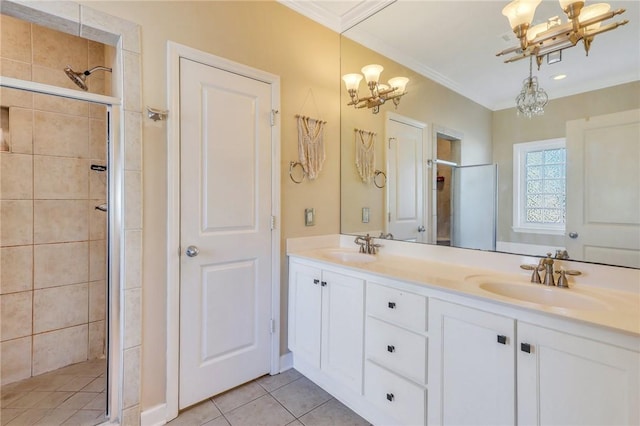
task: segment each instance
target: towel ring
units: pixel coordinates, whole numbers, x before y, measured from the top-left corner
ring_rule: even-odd
[[[387,177],[385,173],[383,171],[379,170],[375,170],[374,175],[374,180],[373,178],[374,185],[378,188],[384,188],[386,185],[387,181]],[[383,180],[380,186],[378,183],[377,179],[379,175],[382,175],[383,176]]]
[[[303,181],[306,175],[306,171],[305,173],[303,166],[302,168],[302,163],[298,162],[290,161],[289,166],[289,174],[290,178],[294,183],[299,184]],[[293,175],[293,171],[297,165],[298,166],[302,169],[302,177],[298,180],[295,179]]]

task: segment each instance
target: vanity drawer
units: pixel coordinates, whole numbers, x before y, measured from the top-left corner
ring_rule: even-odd
[[[398,420],[398,425],[422,425],[426,424],[426,389],[423,388],[367,360],[365,368],[365,398],[390,416]]]
[[[420,332],[426,331],[427,327],[427,298],[423,296],[369,282],[367,286],[366,304],[367,314],[414,330]]]
[[[368,316],[366,326],[366,358],[384,366],[419,383],[427,384],[427,341],[426,337],[389,324]]]

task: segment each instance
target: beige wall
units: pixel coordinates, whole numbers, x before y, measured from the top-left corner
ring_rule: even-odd
[[[130,2],[102,2],[86,1],[85,5],[141,25],[142,40],[143,104],[160,108],[166,107],[166,41],[170,40],[281,76],[281,105],[279,117],[281,121],[282,216],[279,220],[283,242],[282,277],[287,276],[284,252],[284,239],[291,237],[339,232],[339,88],[339,35],[274,2]],[[142,405],[143,410],[165,401],[166,264],[167,152],[166,129],[163,124],[145,120],[143,148],[144,162],[144,219]],[[326,160],[323,171],[317,180],[296,185],[288,178],[288,163],[297,158],[297,138],[295,114],[318,116],[328,122],[325,130]],[[286,318],[287,282],[282,279],[282,335],[281,352],[286,352]],[[304,228],[304,208],[316,208],[316,226]],[[305,100],[311,88],[315,102]]]
[[[0,287],[1,319],[1,372],[2,384],[37,375],[71,364],[103,356],[105,352],[106,236],[106,214],[93,208],[106,202],[106,174],[89,170],[91,164],[106,164],[106,107],[58,97],[2,88],[0,105],[8,115],[2,126],[6,142],[0,153],[0,194],[2,231],[0,237],[0,256],[2,276]],[[79,72],[97,65],[107,65],[105,55],[114,53],[104,45],[4,16],[0,16],[2,76],[78,89],[64,74],[63,69],[68,63]],[[110,76],[97,72],[89,81],[90,92],[103,94],[110,85]]]
[[[497,241],[503,241],[564,247],[564,237],[536,234],[518,233],[512,232],[513,174],[513,144],[517,143],[565,137],[565,126],[567,121],[640,108],[640,81],[621,85],[572,96],[550,100],[543,116],[529,119],[516,115],[515,108],[493,112],[493,161],[497,163],[499,179],[498,190],[498,230]]]
[[[341,204],[341,229],[343,233],[376,232],[383,229],[385,192],[371,184],[363,183],[358,174],[355,165],[354,128],[375,132],[377,136],[376,145],[376,169],[386,170],[384,130],[386,111],[390,111],[427,124],[430,142],[432,138],[433,126],[452,130],[461,135],[461,164],[479,164],[490,162],[492,156],[491,123],[492,111],[422,76],[399,64],[348,39],[343,37],[341,43],[341,74],[358,73],[363,66],[372,63],[377,63],[385,67],[380,80],[384,82],[395,76],[405,76],[411,79],[406,89],[408,93],[401,98],[400,104],[396,110],[392,103],[381,106],[379,114],[375,115],[369,109],[356,109],[346,106],[350,99],[345,89],[341,90],[342,118],[341,136],[343,141],[342,147]],[[361,207],[370,207],[370,222],[364,225],[361,220]],[[360,93],[364,95],[366,87],[364,80],[360,83]],[[431,145],[424,154],[425,158],[431,158]],[[430,189],[428,177],[425,177],[427,183],[425,187]]]

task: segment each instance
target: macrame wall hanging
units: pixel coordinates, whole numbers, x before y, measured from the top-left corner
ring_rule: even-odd
[[[309,180],[313,180],[317,178],[322,168],[325,158],[325,151],[323,139],[323,132],[326,122],[321,120],[311,118],[305,116],[297,115],[298,137],[298,148],[299,160],[305,173]]]
[[[355,135],[355,161],[357,170],[363,182],[368,183],[374,178],[376,173],[375,166],[375,134],[376,133],[358,129],[354,129]]]

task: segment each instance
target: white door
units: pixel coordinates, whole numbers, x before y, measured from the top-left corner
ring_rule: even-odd
[[[424,242],[426,237],[425,229],[424,204],[424,189],[423,148],[426,125],[395,115],[387,119],[386,127],[387,149],[388,193],[387,232],[391,233],[396,240]]]
[[[566,245],[569,255],[573,258],[587,261],[636,267],[640,267],[640,169],[640,109],[567,122],[567,192]]]
[[[271,256],[272,151],[271,128],[271,88],[269,84],[182,58],[180,64],[181,183],[180,234],[180,335],[179,408],[185,407],[270,372],[271,316]],[[199,251],[194,257],[185,254],[190,246]]]

